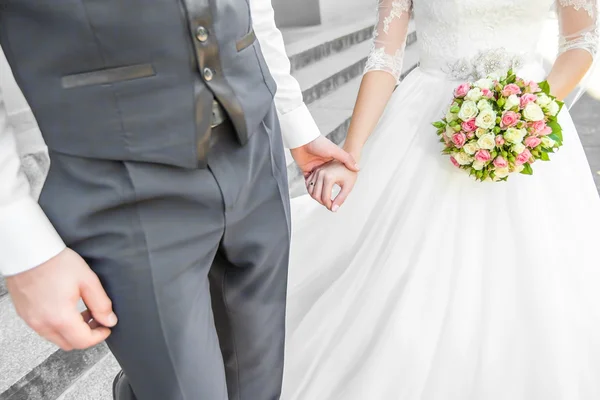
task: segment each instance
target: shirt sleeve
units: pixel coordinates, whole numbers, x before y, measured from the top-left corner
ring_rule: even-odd
[[[412,7],[412,0],[378,0],[377,13],[377,21],[374,28],[373,43],[365,68],[365,73],[372,71],[384,71],[392,74],[397,81],[399,80],[402,68]]]
[[[557,13],[559,21],[560,34],[559,35],[559,54],[576,49],[582,49],[589,52],[594,59],[597,55],[600,39],[600,33],[598,23],[598,0],[558,0],[557,5]]]
[[[60,253],[66,246],[36,201],[32,196],[29,182],[22,170],[14,132],[8,122],[8,117],[3,95],[2,88],[0,86],[0,274],[7,276],[17,274],[33,268],[45,262]]]
[[[274,16],[274,11],[270,0],[250,0],[250,4],[254,30],[260,45],[268,67],[277,85],[277,91],[275,97],[275,104],[279,118],[285,147],[292,149],[307,144],[321,135],[319,129],[303,100],[301,89],[298,82],[291,74],[291,65],[286,52],[282,34],[276,26]]]

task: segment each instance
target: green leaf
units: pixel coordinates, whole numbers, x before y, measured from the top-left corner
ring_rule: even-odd
[[[540,157],[541,160],[546,161],[550,161],[550,158],[547,152],[546,151],[542,151]]]
[[[433,126],[439,129],[441,129],[445,128],[446,124],[444,122],[440,121],[437,121],[433,123]]]
[[[533,174],[533,170],[530,164],[528,163],[527,163],[523,165],[524,167],[524,168],[521,172],[521,174],[527,175],[531,175]]]
[[[538,85],[543,92],[548,95],[550,95],[550,86],[548,82],[547,81],[543,81],[538,84]]]
[[[550,135],[555,135],[558,139],[558,141],[562,143],[563,139],[562,131],[562,127],[557,122],[553,121],[552,121],[548,123],[548,125],[552,130],[552,134]]]

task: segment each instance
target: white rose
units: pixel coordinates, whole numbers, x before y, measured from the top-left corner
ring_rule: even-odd
[[[486,131],[488,130],[481,128],[477,128],[475,132],[475,135],[479,138],[488,132]]]
[[[520,101],[519,97],[515,94],[513,94],[508,97],[504,106],[505,109],[508,110],[516,106],[518,106],[520,105]]]
[[[467,154],[463,152],[460,152],[458,153],[453,154],[453,156],[457,162],[461,165],[466,165],[470,164],[473,160],[474,159]]]
[[[537,97],[536,103],[541,106],[543,107],[548,105],[552,100],[545,94],[538,94]]]
[[[488,150],[491,150],[495,148],[495,136],[491,134],[486,134],[481,136],[477,142],[480,148]]]
[[[453,128],[449,125],[446,125],[445,135],[449,138],[452,138],[455,132]]]
[[[495,177],[498,178],[504,178],[508,176],[510,172],[508,167],[504,167],[506,168],[496,168],[495,171]]]
[[[524,165],[516,165],[515,167],[515,171],[516,173],[520,173],[524,169]]]
[[[468,100],[476,102],[482,98],[482,92],[480,88],[479,87],[475,87],[469,91],[465,97]]]
[[[458,116],[461,120],[466,121],[467,121],[477,116],[478,110],[475,102],[467,100],[467,101],[463,102],[463,103],[458,114]]]
[[[483,109],[479,114],[476,119],[476,124],[479,128],[488,129],[493,128],[496,124],[496,113],[491,109]]]
[[[485,99],[482,99],[478,101],[477,106],[479,110],[490,109],[492,109],[492,105],[491,102]]]
[[[512,146],[512,151],[517,154],[520,154],[525,150],[526,146],[521,143],[517,143]]]
[[[528,105],[524,108],[523,113],[524,118],[530,121],[539,121],[543,120],[545,116],[543,111],[539,105],[533,102],[528,104],[526,104]]]
[[[480,148],[476,141],[472,141],[467,143],[466,143],[463,148],[463,149],[466,153],[470,155],[474,155]]]
[[[457,120],[458,116],[457,114],[450,112],[450,110],[448,110],[446,114],[446,121],[449,123],[454,121]]]
[[[541,142],[543,146],[543,147],[550,148],[554,147],[556,143],[554,140],[550,138],[545,136],[546,137],[542,137]]]
[[[480,171],[484,168],[485,164],[486,163],[476,160],[475,159],[472,166],[475,170]]]
[[[504,134],[504,138],[507,142],[515,144],[521,144],[526,133],[523,130],[515,128],[508,128]]]
[[[559,111],[559,105],[555,102],[557,101],[552,101],[546,106],[547,110],[552,116],[556,116]]]
[[[492,89],[493,87],[493,81],[492,79],[484,78],[479,80],[474,83],[475,86],[481,89]]]

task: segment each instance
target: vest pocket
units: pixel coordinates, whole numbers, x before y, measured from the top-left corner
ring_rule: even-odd
[[[147,63],[99,70],[89,72],[63,76],[61,80],[62,88],[67,89],[88,86],[110,84],[131,80],[150,77],[156,75],[153,65]]]
[[[256,40],[255,30],[254,32],[253,28],[251,31],[242,38],[236,43],[236,48],[238,52],[242,51],[252,45]]]

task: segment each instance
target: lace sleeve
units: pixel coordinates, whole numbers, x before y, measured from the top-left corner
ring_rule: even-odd
[[[582,49],[588,51],[594,58],[597,54],[600,40],[600,32],[598,26],[598,0],[557,0],[557,11],[560,27],[560,31],[559,54],[574,49]]]
[[[398,80],[400,78],[411,10],[412,8],[412,0],[378,0],[377,15],[377,23],[374,29],[373,46],[366,63],[365,73],[377,70],[387,72],[391,74]]]

